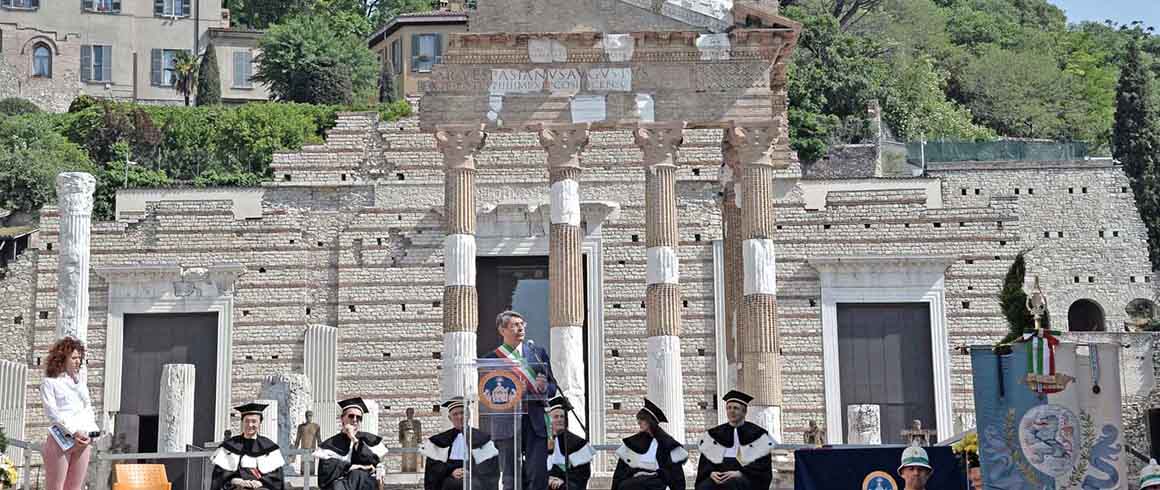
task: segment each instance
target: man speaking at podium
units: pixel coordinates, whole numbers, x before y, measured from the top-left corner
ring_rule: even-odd
[[[486,354],[485,358],[505,359],[511,362],[513,372],[525,385],[522,403],[524,414],[521,418],[521,449],[523,460],[522,490],[540,490],[548,488],[547,475],[547,439],[548,433],[545,420],[546,401],[556,395],[557,390],[556,381],[552,373],[548,351],[529,340],[525,341],[526,325],[524,317],[517,312],[508,310],[499,314],[496,319],[496,327],[504,343],[493,351]],[[502,490],[514,490],[514,472],[516,457],[522,456],[515,454],[514,428],[512,423],[492,417],[489,430],[501,455]]]

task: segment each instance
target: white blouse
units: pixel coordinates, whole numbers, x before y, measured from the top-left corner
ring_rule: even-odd
[[[94,432],[99,430],[91,403],[87,387],[83,382],[75,381],[65,372],[54,378],[44,378],[40,388],[44,407],[46,415],[52,423],[66,430],[69,434]]]

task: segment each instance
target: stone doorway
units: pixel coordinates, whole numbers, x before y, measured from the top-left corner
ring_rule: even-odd
[[[121,384],[121,408],[115,425],[117,438],[124,437],[136,452],[155,452],[158,447],[158,434],[160,387],[162,366],[166,364],[193,364],[196,368],[194,399],[193,444],[204,448],[204,443],[220,439],[221,434],[215,434],[214,408],[216,404],[216,374],[218,314],[214,312],[201,313],[125,314],[124,319],[124,343],[122,375],[127,382]],[[165,461],[168,475],[177,489],[184,480],[186,465],[182,460]]]
[[[933,372],[929,368],[932,362],[930,312],[927,303],[839,303],[837,307],[838,345],[840,363],[841,399],[843,404],[842,431],[847,435],[849,421],[845,408],[853,404],[874,404],[880,406],[881,442],[887,444],[905,444],[901,432],[909,427],[912,420],[921,420],[926,428],[933,430],[937,429]]]
[[[504,310],[512,309],[524,315],[527,323],[526,338],[548,351],[552,352],[549,319],[549,265],[547,256],[490,256],[477,258],[477,280],[479,295],[479,325],[477,331],[477,356],[482,357],[496,348],[502,341],[495,326],[495,317]],[[588,358],[587,319],[584,323],[584,359]],[[588,379],[584,385],[588,393]],[[585,284],[587,284],[587,273],[585,272]]]
[[[1068,314],[1068,331],[1081,332],[1106,331],[1104,312],[1101,306],[1094,301],[1087,299],[1081,299],[1076,301],[1069,307]]]

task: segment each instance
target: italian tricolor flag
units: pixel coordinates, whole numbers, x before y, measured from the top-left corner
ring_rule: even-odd
[[[503,344],[495,350],[496,355],[513,363],[513,370],[519,375],[524,378],[524,383],[529,386],[531,390],[538,391],[534,382],[536,375],[523,355],[513,347]]]

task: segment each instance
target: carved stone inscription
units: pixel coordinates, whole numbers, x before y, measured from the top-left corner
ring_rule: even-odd
[[[526,94],[626,91],[730,91],[769,87],[769,65],[766,61],[743,61],[721,62],[712,65],[690,64],[640,64],[630,67],[589,64],[572,64],[559,68],[495,68],[477,65],[447,65],[437,66],[427,87],[428,93],[458,93],[504,95],[511,94]]]

